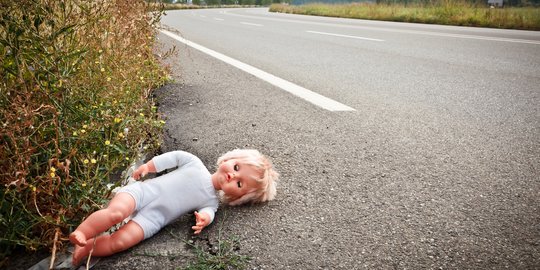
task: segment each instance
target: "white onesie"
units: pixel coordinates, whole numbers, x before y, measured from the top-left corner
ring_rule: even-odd
[[[144,232],[145,240],[156,233],[162,228],[182,215],[196,210],[202,212],[209,214],[211,223],[219,205],[219,201],[211,180],[211,175],[200,159],[189,153],[182,151],[173,151],[157,156],[152,159],[156,168],[157,172],[176,167],[178,168],[168,173],[158,177],[126,186],[117,191],[130,194],[135,199],[136,205],[135,210],[131,219],[141,226]]]

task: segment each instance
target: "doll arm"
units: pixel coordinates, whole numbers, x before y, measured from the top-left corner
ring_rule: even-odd
[[[212,210],[205,208],[199,211],[195,211],[194,214],[196,218],[196,222],[195,226],[192,226],[193,231],[194,229],[194,234],[198,234],[207,226],[213,221],[214,214]]]
[[[160,172],[164,170],[173,168],[177,167],[181,167],[191,162],[197,160],[201,161],[194,155],[184,151],[171,151],[155,157],[151,160],[155,163],[154,164],[157,172]]]
[[[149,173],[154,173],[156,172],[156,168],[152,159],[148,162],[140,166],[133,172],[132,176],[135,180],[139,180],[140,178],[145,176]]]

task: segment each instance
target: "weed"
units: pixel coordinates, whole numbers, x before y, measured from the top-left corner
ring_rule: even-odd
[[[112,174],[122,170],[136,158],[140,150],[158,148],[163,124],[153,104],[151,91],[165,82],[166,74],[152,54],[156,26],[162,13],[147,2],[140,0],[31,0],[9,1],[0,0],[0,137],[2,141],[0,152],[0,261],[19,245],[31,250],[44,248],[61,249],[69,233],[89,213],[101,207],[107,200]]]
[[[222,222],[218,230],[217,245],[212,243],[209,239],[204,239],[196,236],[196,241],[190,240],[181,240],[195,252],[196,257],[196,261],[191,263],[187,267],[181,268],[184,270],[205,270],[209,269],[214,270],[245,269],[251,258],[248,256],[238,254],[240,247],[240,243],[239,238],[233,235],[223,239],[222,232],[222,225],[227,219],[228,213],[224,208],[222,215]],[[174,238],[181,239],[175,235],[169,231],[169,232]]]
[[[246,265],[251,259],[250,257],[244,255],[236,254],[240,247],[238,237],[232,236],[226,239],[221,238],[221,233],[219,233],[217,246],[208,245],[209,247],[204,247],[196,244],[192,241],[186,241],[184,242],[196,252],[196,262],[190,264],[183,270],[202,270],[213,269],[217,270],[238,269],[245,269]]]

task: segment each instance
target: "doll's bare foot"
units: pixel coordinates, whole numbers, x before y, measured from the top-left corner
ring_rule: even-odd
[[[78,266],[81,262],[82,259],[86,258],[89,254],[92,247],[92,245],[88,244],[84,246],[75,245],[75,249],[72,256],[72,265],[74,266]]]
[[[87,244],[86,237],[82,232],[75,230],[77,231],[72,232],[69,237],[71,243],[77,246],[84,246]]]

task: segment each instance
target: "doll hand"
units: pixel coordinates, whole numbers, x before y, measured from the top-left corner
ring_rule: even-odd
[[[203,213],[199,213],[196,211],[194,212],[196,219],[196,225],[191,228],[195,231],[194,234],[199,234],[205,226],[206,227],[210,222],[210,217],[207,213],[201,212]]]
[[[139,167],[133,172],[132,176],[135,180],[139,180],[140,178],[145,176],[149,173],[157,173],[156,168],[154,163],[153,160],[150,160],[150,161],[144,164]]]
[[[142,177],[146,176],[148,174],[149,170],[149,169],[147,164],[144,164],[139,167],[133,172],[132,177],[136,180],[138,180]]]

